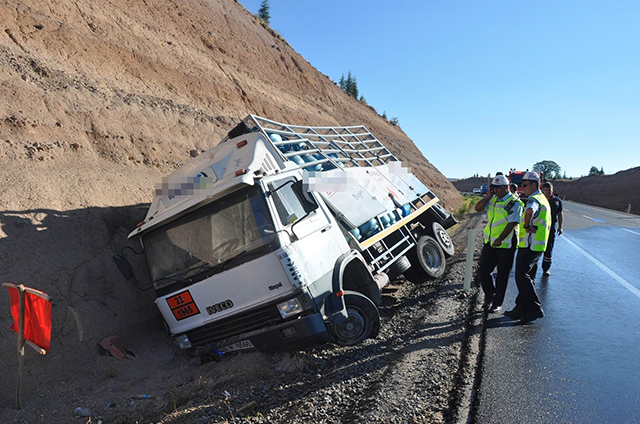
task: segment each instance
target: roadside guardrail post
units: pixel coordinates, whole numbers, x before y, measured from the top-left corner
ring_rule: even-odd
[[[474,228],[469,230],[468,238],[467,253],[465,269],[465,274],[463,286],[463,291],[469,291],[471,286],[471,279],[473,263],[473,259],[475,242],[475,232]]]

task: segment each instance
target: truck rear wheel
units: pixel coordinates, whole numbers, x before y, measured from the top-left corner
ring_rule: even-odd
[[[380,323],[380,319],[378,310],[374,303],[365,296],[357,292],[349,291],[345,291],[344,298],[348,316],[346,320],[339,325],[333,325],[329,327],[329,332],[334,342],[341,346],[349,346],[357,344],[368,338],[375,338],[378,334]]]
[[[447,258],[452,256],[455,252],[455,248],[453,242],[443,226],[436,222],[433,222],[431,228],[431,234],[437,241],[442,249],[444,253]]]
[[[405,273],[412,266],[409,260],[404,256],[399,257],[394,263],[387,268],[387,273],[390,281],[394,279],[400,275]]]
[[[417,242],[416,248],[407,255],[412,266],[405,274],[407,278],[415,282],[421,282],[425,279],[430,278],[439,278],[444,274],[446,267],[446,262],[445,255],[439,243],[433,238],[429,236],[421,236]]]

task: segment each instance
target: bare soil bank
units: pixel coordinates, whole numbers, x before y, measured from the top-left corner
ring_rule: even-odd
[[[144,216],[157,180],[189,159],[191,150],[203,151],[216,144],[238,121],[250,113],[293,124],[334,125],[364,124],[400,158],[407,161],[421,180],[437,194],[451,211],[457,208],[462,198],[451,184],[419,151],[399,127],[390,124],[369,107],[349,97],[290,47],[285,40],[259,22],[239,4],[231,0],[107,0],[98,2],[86,0],[0,0],[0,269],[0,281],[14,281],[45,291],[53,297],[53,339],[50,353],[42,358],[27,350],[24,390],[28,391],[40,384],[90,372],[95,368],[96,344],[101,339],[115,334],[132,341],[158,331],[161,321],[150,292],[142,292],[124,281],[111,261],[111,254],[127,244],[126,236]],[[0,298],[0,379],[11,382],[15,379],[15,334],[10,329],[9,300],[5,292]],[[13,402],[13,384],[0,385],[0,403]],[[132,257],[139,279],[148,282],[143,262]]]

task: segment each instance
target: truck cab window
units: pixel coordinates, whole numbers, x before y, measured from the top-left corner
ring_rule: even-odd
[[[308,201],[303,203],[302,199],[302,194],[300,191],[300,184],[295,184],[295,180],[289,179],[272,183],[268,186],[273,192],[273,199],[280,221],[283,226],[291,225],[304,216],[310,211],[314,209]]]

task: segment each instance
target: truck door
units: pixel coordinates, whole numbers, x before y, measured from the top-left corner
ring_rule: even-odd
[[[330,217],[329,212],[325,204],[315,196],[303,192],[301,182],[292,177],[280,179],[267,183],[267,189],[271,194],[269,198],[274,217],[273,220],[279,231],[283,231],[289,234],[290,243],[283,242],[283,248],[289,251],[304,279],[302,284],[313,285],[311,291],[315,297],[331,290],[331,279],[334,266],[338,257],[349,249],[345,239],[337,225]]]

